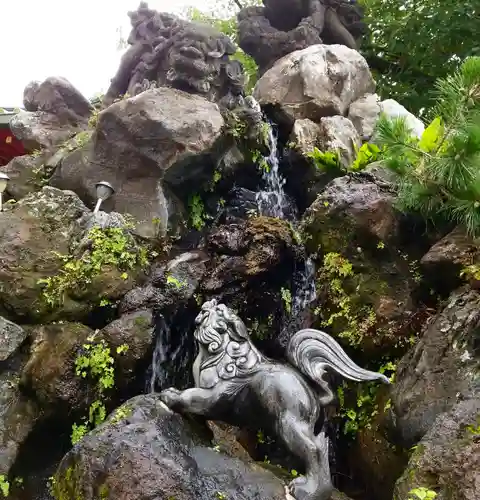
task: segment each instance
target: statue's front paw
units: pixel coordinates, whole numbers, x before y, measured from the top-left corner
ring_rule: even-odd
[[[170,408],[172,408],[178,403],[179,399],[180,391],[174,388],[169,388],[162,391],[159,396],[161,400],[164,404]]]

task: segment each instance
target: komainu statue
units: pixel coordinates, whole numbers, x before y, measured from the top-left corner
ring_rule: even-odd
[[[119,68],[104,98],[104,105],[108,106],[117,98],[126,94],[133,96],[153,86],[168,86],[205,96],[208,99],[230,108],[241,105],[245,82],[243,67],[239,61],[230,59],[237,49],[228,37],[206,24],[186,21],[167,13],[160,13],[148,7],[147,3],[141,2],[137,10],[129,13],[132,29],[127,41],[130,46],[122,58]]]
[[[252,56],[258,65],[261,74],[271,67],[275,61],[293,51],[303,49],[311,45],[322,43],[327,44],[342,44],[357,50],[359,41],[366,30],[366,25],[362,22],[363,14],[361,7],[353,0],[263,0],[264,6],[253,6],[242,9],[238,15],[239,46],[247,53]]]
[[[292,337],[287,348],[287,357],[290,365],[267,359],[251,342],[245,325],[235,313],[224,305],[213,301],[204,303],[196,320],[195,338],[199,347],[199,353],[194,363],[193,372],[196,387],[182,391],[172,388],[162,391],[160,397],[165,404],[174,410],[203,416],[209,419],[220,420],[239,426],[255,426],[275,432],[291,452],[304,461],[306,473],[290,482],[290,493],[298,500],[329,500],[332,490],[328,460],[328,440],[323,432],[315,433],[316,426],[322,421],[322,408],[333,402],[334,394],[326,377],[329,369],[346,378],[357,382],[379,380],[390,383],[384,375],[362,369],[350,359],[335,340],[323,332],[311,329],[301,330]]]

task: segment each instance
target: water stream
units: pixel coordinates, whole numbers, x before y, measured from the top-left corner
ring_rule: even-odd
[[[268,125],[268,138],[269,154],[263,158],[263,164],[268,168],[263,168],[262,178],[265,184],[264,189],[259,190],[256,195],[256,199],[259,213],[261,215],[288,220],[294,225],[298,222],[295,217],[296,211],[291,204],[285,192],[284,187],[286,181],[280,171],[280,163],[278,143],[278,139],[270,122]],[[316,296],[315,277],[315,266],[312,258],[306,258],[303,268],[297,271],[294,277],[294,281],[297,285],[292,298],[292,316],[298,315],[313,301]]]
[[[263,158],[263,180],[265,183],[265,190],[259,190],[256,195],[257,204],[260,215],[280,218],[284,219],[285,207],[289,204],[284,190],[285,178],[281,175],[279,167],[278,141],[273,129],[269,123],[268,130],[268,137],[269,155]]]

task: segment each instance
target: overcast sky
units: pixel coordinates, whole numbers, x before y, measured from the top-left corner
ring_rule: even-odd
[[[104,92],[108,87],[110,78],[114,76],[122,52],[117,49],[119,37],[118,28],[122,29],[124,37],[127,38],[130,28],[127,12],[138,7],[140,0],[0,0],[0,107],[21,106],[24,87],[32,80],[42,80],[49,76],[62,76],[67,78],[88,98],[99,92]],[[208,8],[213,0],[149,0],[149,6],[160,11],[179,12],[190,6]]]

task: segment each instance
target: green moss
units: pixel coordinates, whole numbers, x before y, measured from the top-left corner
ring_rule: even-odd
[[[58,473],[52,478],[51,487],[51,493],[55,500],[83,500],[83,494],[80,485],[80,472],[75,465],[71,465],[65,470],[64,474]]]
[[[109,490],[107,484],[105,484],[105,483],[101,485],[98,490],[98,494],[100,499],[103,500],[107,499],[108,497]]]
[[[143,316],[138,316],[134,319],[134,323],[138,328],[142,328],[142,329],[151,327],[150,326],[150,320]]]

